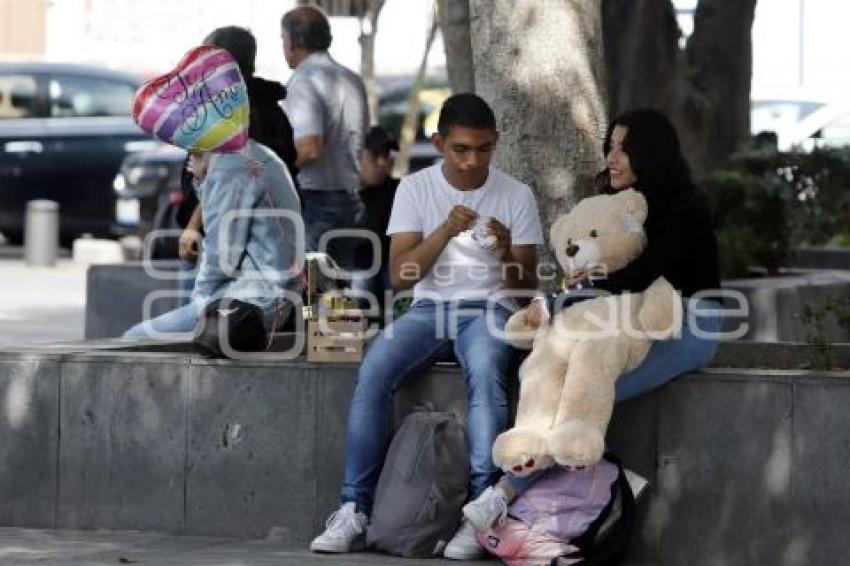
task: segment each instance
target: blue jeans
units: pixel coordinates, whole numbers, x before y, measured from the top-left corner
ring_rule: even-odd
[[[361,239],[353,238],[334,238],[328,242],[327,249],[319,250],[319,241],[322,235],[331,229],[353,229],[358,227],[362,219],[364,206],[358,194],[348,191],[309,191],[302,191],[303,213],[306,234],[305,239],[306,251],[326,251],[342,267],[349,270],[353,268],[354,260],[354,250],[356,245],[362,243]]]
[[[407,312],[381,333],[370,347],[360,368],[348,418],[344,484],[341,493],[341,502],[355,502],[357,509],[370,515],[375,489],[391,436],[392,398],[402,382],[435,361],[451,359],[453,353],[462,367],[468,390],[468,415],[467,430],[471,463],[470,492],[474,498],[501,476],[492,462],[491,447],[496,436],[505,429],[508,419],[506,385],[513,349],[508,343],[494,337],[488,329],[485,302],[461,302],[459,306],[421,299]],[[507,309],[497,305],[491,318],[500,331],[511,314]],[[452,318],[457,321],[455,337],[449,333]]]
[[[191,332],[196,328],[201,314],[208,301],[192,302],[188,304],[167,312],[152,319],[138,323],[125,332],[123,337],[137,339],[154,338],[158,337],[153,333],[186,333]]]
[[[616,382],[616,401],[619,402],[659,388],[676,377],[705,367],[711,362],[719,345],[719,340],[715,338],[696,337],[695,330],[717,334],[721,329],[721,316],[717,315],[698,316],[695,320],[696,329],[688,324],[688,308],[689,298],[682,298],[685,310],[681,337],[677,339],[653,342],[647,356],[637,368],[622,375]],[[516,477],[511,474],[504,474],[517,496],[522,493],[534,483],[541,472],[524,477]],[[717,302],[711,300],[703,299],[696,304],[699,309],[721,308]]]
[[[191,294],[194,287],[197,266],[197,262],[181,260],[179,271],[178,290],[180,293],[178,300],[178,306],[182,307],[188,305],[191,300]]]

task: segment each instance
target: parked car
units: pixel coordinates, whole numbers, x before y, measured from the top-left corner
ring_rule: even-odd
[[[183,198],[181,187],[181,176],[187,152],[183,149],[163,143],[158,143],[153,149],[128,154],[123,161],[113,183],[116,199],[115,214],[112,229],[114,234],[121,235],[133,234],[143,236],[153,227],[158,210],[167,205],[179,205]]]
[[[433,84],[427,84],[425,88],[419,91],[419,116],[416,134],[410,154],[409,172],[413,172],[430,165],[440,157],[437,151],[431,143],[431,135],[436,132],[440,109],[444,100],[450,95],[451,91],[447,85],[441,82],[437,82]],[[391,83],[386,86],[384,91],[379,98],[379,113],[378,120],[379,124],[393,134],[396,138],[400,139],[401,130],[411,102],[410,96],[412,84],[405,83],[393,85]]]
[[[83,233],[106,236],[110,233],[116,204],[112,184],[121,162],[128,153],[153,147],[154,142],[133,123],[129,114],[133,95],[142,82],[140,77],[101,68],[72,64],[26,63],[0,63],[0,231],[14,243],[22,240],[26,202],[36,199],[50,199],[60,204],[60,238],[66,243]]]

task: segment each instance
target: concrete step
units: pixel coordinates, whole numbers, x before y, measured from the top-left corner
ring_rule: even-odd
[[[279,543],[301,548],[322,528],[326,517],[338,504],[347,410],[356,375],[356,365],[269,361],[208,360],[185,354],[85,350],[78,349],[0,353],[0,497],[0,526],[75,529],[128,529],[175,534],[263,539],[272,533]],[[678,565],[827,564],[850,551],[850,539],[843,534],[850,521],[850,411],[850,373],[797,370],[713,369],[684,377],[663,389],[617,406],[608,441],[628,466],[651,481],[649,491],[639,510],[639,525],[630,553],[630,561]],[[465,384],[455,367],[437,367],[407,383],[396,395],[396,422],[417,403],[428,400],[438,409],[465,415]]]

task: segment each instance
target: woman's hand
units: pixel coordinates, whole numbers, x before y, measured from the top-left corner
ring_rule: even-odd
[[[191,262],[197,262],[201,244],[201,234],[197,231],[190,228],[187,228],[181,233],[178,244],[178,253],[181,259]]]
[[[575,270],[571,270],[564,274],[564,284],[565,288],[573,287],[581,282],[593,279],[598,279],[607,277],[607,271],[604,265],[593,265],[587,269]]]

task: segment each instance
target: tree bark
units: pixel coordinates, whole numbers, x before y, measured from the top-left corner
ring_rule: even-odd
[[[677,94],[677,124],[684,133],[683,145],[697,179],[702,177],[737,149],[739,143],[750,136],[749,122],[752,67],[752,43],[751,36],[756,0],[700,0],[695,14],[694,31],[688,41],[684,55],[684,65]]]
[[[752,69],[751,31],[757,0],[700,0],[695,14],[694,29],[684,50],[679,47],[680,31],[671,0],[603,0],[603,25],[608,73],[609,111],[612,117],[634,108],[651,107],[667,113],[677,127],[683,148],[697,180],[707,174],[737,148],[738,144],[749,136],[750,88]]]
[[[448,79],[453,93],[475,92],[473,61],[470,27],[470,9],[469,0],[438,0],[439,21],[445,50]]]
[[[361,33],[358,39],[361,49],[361,58],[360,73],[366,88],[370,125],[378,125],[379,99],[374,63],[374,45],[379,14],[386,0],[369,0],[364,16],[360,20]]]
[[[676,18],[675,10],[670,0],[603,0],[602,6],[608,93],[608,114],[613,117],[626,110],[649,107],[668,112],[674,106],[677,69],[680,63],[680,50],[678,44],[681,33]]]
[[[556,217],[569,209],[574,202],[590,193],[594,176],[603,166],[602,144],[606,125],[606,93],[601,24],[601,0],[546,0],[470,0],[472,40],[476,90],[494,108],[501,135],[494,162],[503,170],[531,186],[536,196],[547,241],[549,228]],[[553,261],[547,249],[542,256],[545,261]]]

